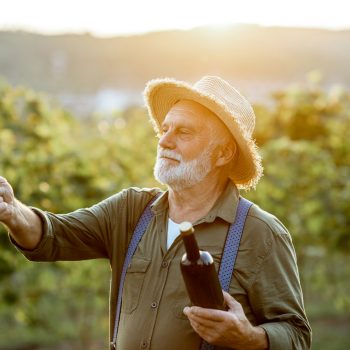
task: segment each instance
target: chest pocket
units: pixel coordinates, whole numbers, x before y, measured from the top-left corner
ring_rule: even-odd
[[[122,302],[122,309],[121,311],[129,314],[133,312],[137,307],[139,303],[140,295],[142,290],[145,277],[147,271],[151,261],[148,259],[140,257],[133,257],[132,261],[128,268],[123,289]]]

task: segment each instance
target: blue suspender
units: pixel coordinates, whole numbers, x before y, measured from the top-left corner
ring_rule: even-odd
[[[225,244],[221,260],[219,271],[219,280],[224,291],[228,292],[231,280],[238,251],[247,215],[250,208],[253,203],[246,199],[242,197],[240,197],[234,223],[231,224],[227,235]],[[214,346],[204,341],[202,341],[200,350],[212,350],[216,348]]]
[[[247,214],[250,208],[253,203],[242,197],[240,197],[237,210],[235,222],[230,227],[227,235],[219,270],[219,279],[223,290],[228,292],[231,279],[244,226]],[[116,348],[116,341],[120,316],[122,292],[127,270],[135,251],[153,216],[151,209],[151,205],[160,194],[158,194],[149,202],[138,222],[132,237],[128,248],[121,275],[118,293],[113,339],[110,345],[112,350]],[[213,350],[214,346],[203,341],[200,350]]]
[[[116,311],[116,315],[114,328],[113,339],[110,345],[110,349],[116,349],[116,341],[119,323],[121,307],[122,297],[122,293],[125,279],[127,270],[132,258],[141,239],[146,230],[149,223],[153,217],[153,213],[151,209],[151,206],[161,193],[160,193],[153,197],[146,207],[138,222],[128,247],[127,253],[124,262],[119,285],[117,304]]]

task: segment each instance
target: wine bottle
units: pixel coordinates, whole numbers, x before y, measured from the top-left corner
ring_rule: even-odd
[[[183,240],[186,252],[182,257],[180,263],[181,271],[189,297],[193,305],[207,308],[224,310],[224,300],[222,291],[212,256],[208,251],[200,251],[194,234],[194,230],[192,224],[188,222],[182,222],[179,226],[182,239]]]

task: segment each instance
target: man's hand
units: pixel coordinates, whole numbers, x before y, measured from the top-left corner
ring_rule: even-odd
[[[28,207],[23,204],[15,198],[13,190],[11,186],[6,179],[0,176],[0,222],[3,222],[8,228],[13,239],[24,249],[33,249],[37,246],[41,239],[42,233],[42,224],[40,218]]]
[[[10,225],[12,218],[13,220],[15,209],[15,201],[13,189],[6,179],[0,176],[0,221],[8,225]]]
[[[187,316],[193,328],[199,336],[209,343],[214,345],[238,349],[250,350],[257,349],[268,349],[268,343],[267,336],[263,328],[253,326],[246,317],[242,308],[241,304],[236,301],[231,295],[223,291],[226,304],[229,311],[225,311],[203,308],[195,306],[191,307],[185,307],[184,312]]]

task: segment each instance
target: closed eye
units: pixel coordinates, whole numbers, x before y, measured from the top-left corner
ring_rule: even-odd
[[[183,128],[179,130],[179,133],[184,134],[191,134],[192,132],[188,129],[183,129]]]

